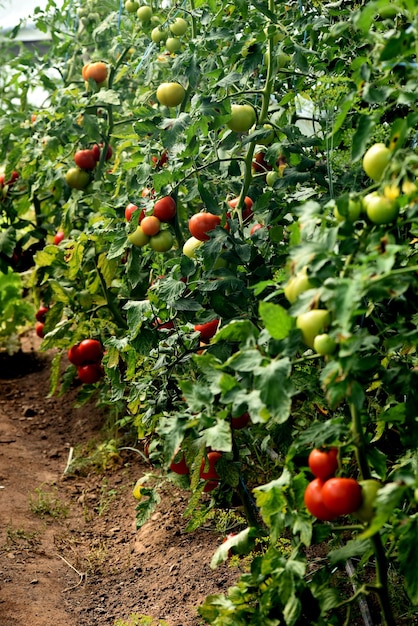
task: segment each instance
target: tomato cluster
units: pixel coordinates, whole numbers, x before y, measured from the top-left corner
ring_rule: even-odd
[[[1,199],[8,194],[7,193],[10,187],[12,187],[19,177],[19,173],[15,170],[14,170],[11,175],[10,179],[6,181],[4,172],[0,173],[0,188],[2,191],[0,194],[0,199]]]
[[[146,215],[144,209],[142,209],[138,219],[138,225],[135,231],[128,235],[128,240],[134,245],[141,247],[149,244],[154,251],[165,252],[171,249],[174,242],[174,238],[170,229],[161,229],[161,224],[171,222],[175,216],[177,210],[175,200],[170,196],[165,196],[155,202],[152,215]],[[125,217],[128,222],[131,221],[133,213],[139,208],[136,204],[129,203],[125,210]]]
[[[36,312],[35,316],[36,320],[35,331],[38,337],[43,338],[45,334],[44,327],[47,311],[48,313],[49,307],[45,306],[46,305],[41,305]]]
[[[222,455],[219,451],[208,451],[206,457],[202,458],[201,464],[199,472],[200,478],[206,481],[203,490],[206,493],[211,491],[219,485],[220,477],[216,469],[216,465]],[[170,470],[179,475],[188,475],[190,471],[186,461],[184,452],[180,449],[175,453],[169,466]]]
[[[101,364],[103,353],[103,349],[100,341],[94,339],[88,338],[73,346],[68,351],[68,358],[71,363],[76,366],[79,379],[86,384],[93,384],[102,378],[103,374],[103,368]]]
[[[308,485],[305,491],[304,498],[305,504],[309,512],[318,519],[325,521],[331,521],[339,516],[354,513],[361,507],[363,498],[361,484],[353,478],[335,477],[334,475],[338,467],[338,451],[335,447],[327,450],[315,449],[311,451],[308,461],[309,466],[315,477]]]

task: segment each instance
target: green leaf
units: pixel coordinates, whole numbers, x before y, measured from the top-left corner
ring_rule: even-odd
[[[206,447],[222,452],[230,452],[232,449],[232,438],[230,424],[225,420],[218,420],[215,426],[205,429],[201,432],[201,436],[205,443]]]
[[[261,365],[263,358],[259,350],[255,349],[247,350],[239,351],[233,354],[230,359],[226,362],[226,366],[231,368],[236,371],[243,372],[251,372]]]
[[[12,227],[7,228],[7,229],[0,231],[0,252],[4,254],[9,257],[12,257],[13,253],[16,243],[16,230]]]
[[[293,386],[290,379],[291,367],[289,359],[287,357],[277,360],[272,360],[269,364],[264,367],[258,367],[255,371],[255,380],[256,388],[260,390],[260,396],[266,407],[271,414],[273,420],[277,423],[283,423],[289,418],[291,406],[291,401],[293,393]]]
[[[352,161],[355,162],[359,160],[364,154],[375,124],[374,120],[371,115],[362,115],[358,121],[357,128],[352,140],[352,149],[351,153]]]
[[[241,342],[239,343],[255,342],[259,334],[259,332],[255,325],[250,320],[235,320],[222,327],[217,333],[213,341],[215,342],[224,341]]]
[[[154,511],[156,507],[161,500],[161,498],[156,490],[152,488],[141,487],[141,499],[138,504],[136,508],[136,527],[138,531],[143,525],[150,517]]]
[[[339,562],[344,562],[353,557],[361,557],[368,552],[372,552],[372,547],[371,543],[369,539],[354,539],[349,541],[342,547],[337,549],[331,550],[328,554],[330,561],[331,565],[334,565]]]
[[[267,302],[260,302],[259,307],[259,314],[265,326],[271,337],[278,340],[283,339],[288,335],[289,331],[295,324],[294,318],[289,315],[286,309],[279,305]]]
[[[214,569],[223,562],[227,560],[232,554],[239,554],[241,555],[246,554],[251,550],[254,545],[255,538],[260,535],[258,529],[248,527],[235,535],[230,537],[220,545],[214,554],[211,560],[210,567]]]
[[[405,578],[405,583],[406,591],[411,602],[415,607],[418,603],[418,578],[416,574],[416,565],[418,561],[418,514],[416,513],[409,517],[402,525],[402,529],[399,540],[398,556],[401,570]]]

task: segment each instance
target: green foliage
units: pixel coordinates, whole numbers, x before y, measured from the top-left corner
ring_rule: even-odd
[[[164,28],[180,15],[189,22],[178,53],[166,53],[164,44],[151,41],[152,25],[123,10],[116,0],[90,1],[81,7],[66,3],[61,14],[52,8],[36,13],[37,25],[53,37],[48,55],[8,54],[2,102],[0,153],[7,177],[17,168],[20,181],[3,192],[0,269],[30,269],[35,298],[49,305],[43,348],[65,350],[85,337],[99,337],[105,347],[105,377],[99,385],[83,387],[80,403],[96,392],[102,406],[118,406],[121,425],[148,444],[150,461],[178,485],[191,491],[185,514],[190,531],[239,500],[249,527],[218,549],[213,564],[223,561],[231,548],[249,554],[250,567],[226,595],[209,596],[199,612],[210,624],[349,624],[358,596],[377,595],[383,623],[394,626],[401,618],[386,581],[393,580],[407,591],[410,614],[416,610],[417,594],[413,565],[416,506],[417,306],[417,62],[418,16],[413,0],[333,3],[221,2],[152,3]],[[339,475],[381,480],[372,521],[363,525],[348,517],[331,523],[315,520],[306,509],[303,496],[310,478],[306,458],[313,447],[336,446],[339,450]],[[130,201],[151,215],[155,199],[169,195],[176,201],[177,213],[167,225],[177,242],[166,254],[133,245],[127,238],[138,227],[139,209],[127,223],[123,212]],[[333,354],[321,356],[305,345],[299,316],[319,308],[330,312],[327,332],[336,345]],[[64,179],[76,151],[103,143],[101,155],[85,190],[71,189]],[[204,209],[220,217],[220,223],[190,258],[182,253],[190,217]],[[374,191],[395,203],[397,216],[387,223],[373,224],[364,212],[349,212]],[[370,180],[361,167],[364,152],[377,141],[388,145],[391,156],[379,182]],[[248,133],[234,133],[228,126],[232,103],[253,105],[258,121]],[[376,569],[376,584],[358,567],[358,595],[351,595],[340,564],[355,556]],[[187,92],[179,108],[158,105],[155,94],[160,83],[175,81],[182,84]],[[84,81],[81,73],[85,62],[103,60],[110,68],[106,86]],[[146,485],[137,508],[139,526],[148,518],[158,501],[158,485]],[[222,454],[216,465],[217,480],[210,485],[200,476],[209,448]],[[53,369],[52,390],[64,392],[77,372],[72,365],[61,378],[58,356]],[[27,94],[28,83],[44,87],[49,103],[34,111]],[[218,333],[204,344],[195,325],[219,319]],[[306,271],[308,285],[288,301],[285,286]],[[183,454],[189,473],[180,475],[168,469],[177,454]],[[66,233],[58,246],[52,237],[58,228]],[[311,567],[317,550],[322,550],[320,568]],[[27,255],[14,267],[16,247]],[[243,418],[243,427],[235,428],[233,418]],[[110,161],[105,160],[108,145],[114,150]],[[243,198],[253,199],[250,213]],[[276,173],[266,184],[266,171]]]
[[[34,311],[32,305],[22,297],[24,288],[22,279],[19,274],[9,272],[3,275],[0,271],[0,347],[5,348],[11,353],[19,347],[18,341],[14,346],[13,339],[24,326],[34,315]]]

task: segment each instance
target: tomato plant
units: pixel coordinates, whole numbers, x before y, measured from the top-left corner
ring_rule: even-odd
[[[190,490],[188,527],[196,528],[212,505],[238,500],[247,514],[249,533],[267,544],[228,596],[209,597],[200,609],[202,617],[212,624],[286,623],[350,623],[352,604],[376,594],[377,621],[393,626],[402,619],[392,601],[398,580],[408,620],[418,602],[413,564],[415,533],[413,494],[418,486],[413,462],[416,444],[417,369],[416,354],[417,229],[416,82],[416,9],[411,0],[401,0],[387,10],[385,3],[299,3],[187,2],[176,5],[160,2],[126,9],[115,1],[89,0],[89,11],[70,3],[65,16],[51,6],[35,16],[41,30],[60,33],[41,63],[4,46],[4,62],[13,69],[13,81],[2,75],[1,171],[0,334],[16,332],[20,294],[32,289],[34,302],[49,303],[42,349],[55,349],[52,390],[65,389],[78,364],[61,377],[60,356],[87,337],[101,337],[104,351],[96,387],[80,387],[83,400],[92,395],[121,413],[129,435],[153,444],[152,457],[165,473],[177,449],[185,451],[190,478],[169,476]],[[337,447],[341,474],[358,477],[367,525],[351,520],[329,524],[346,509],[331,512],[322,498],[341,477],[309,481],[306,451],[319,448],[321,452]],[[346,548],[354,561],[369,563],[356,571],[358,594],[342,581]],[[221,453],[214,479],[199,480],[204,449]],[[45,105],[34,107],[23,87],[29,84],[49,90]],[[73,161],[81,145],[94,153],[95,166],[87,170]],[[370,479],[382,484],[370,508],[361,483]],[[170,223],[149,236],[140,227],[144,217]],[[156,499],[141,497],[138,526],[150,515]],[[291,556],[278,549],[278,538],[291,536]],[[310,557],[319,547],[325,567],[311,568]],[[252,428],[234,428],[234,416],[248,416]],[[58,228],[66,233],[61,245],[51,245]]]

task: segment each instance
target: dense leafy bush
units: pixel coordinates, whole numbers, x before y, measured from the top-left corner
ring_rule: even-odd
[[[177,468],[167,476],[190,490],[189,529],[195,528],[216,507],[242,502],[250,527],[222,546],[214,556],[213,566],[226,559],[231,548],[241,554],[263,544],[247,572],[227,596],[209,597],[199,612],[211,624],[349,624],[359,597],[376,597],[371,609],[389,626],[410,620],[418,599],[414,562],[416,529],[417,283],[417,11],[413,0],[338,3],[190,1],[180,5],[154,2],[137,13],[112,1],[89,1],[84,7],[36,13],[38,27],[52,32],[51,49],[28,69],[27,53],[9,59],[11,77],[3,98],[8,115],[1,122],[1,154],[7,176],[17,169],[20,183],[7,192],[1,270],[12,264],[14,242],[35,252],[32,282],[36,300],[48,304],[43,347],[65,350],[89,337],[103,342],[105,378],[83,389],[84,399],[98,391],[101,402],[120,407],[120,424],[136,433],[157,466]],[[381,483],[373,494],[362,486],[362,518],[310,515],[303,498],[311,477],[306,459],[313,448],[338,447],[338,476]],[[151,231],[140,222],[163,196],[174,199],[175,209]],[[45,105],[34,111],[25,99],[27,84],[39,84],[49,93]],[[138,521],[142,524],[159,498],[150,484],[138,504]],[[355,593],[345,582],[344,563],[358,558]],[[52,386],[66,388],[77,371],[71,365],[61,382],[56,358]],[[401,583],[402,603],[394,602],[389,571]],[[292,551],[280,549],[279,537],[290,539]],[[316,546],[322,549],[319,566],[314,559]],[[95,80],[91,64],[105,73]],[[63,241],[53,242],[58,229],[64,233]]]

